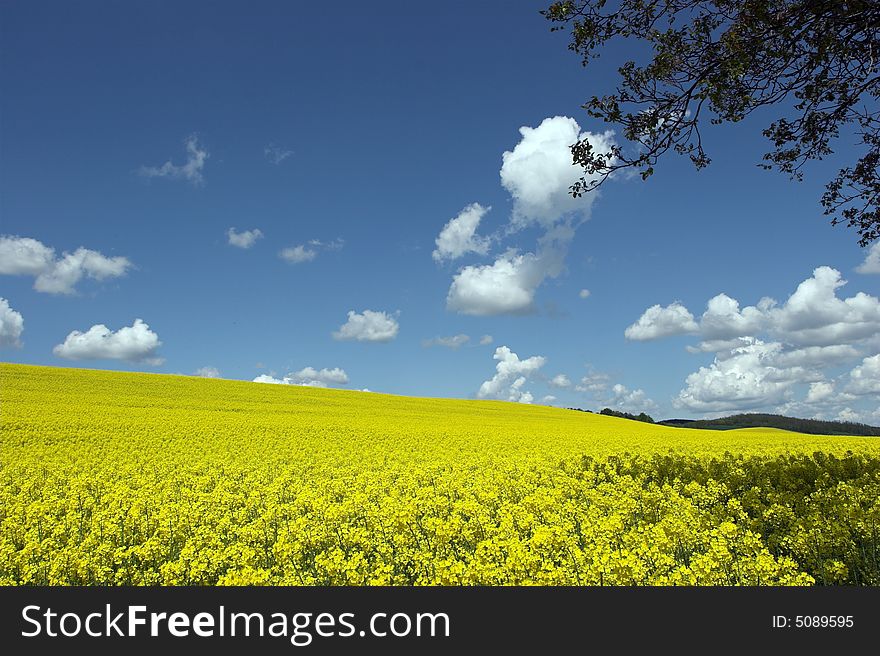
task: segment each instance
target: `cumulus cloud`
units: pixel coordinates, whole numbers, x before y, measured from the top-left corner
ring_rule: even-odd
[[[494,340],[492,336],[492,335],[485,334],[480,338],[479,343],[481,345],[488,345],[492,344]]]
[[[870,357],[851,371],[848,381],[827,381],[828,370],[856,360],[880,345],[880,299],[862,292],[846,297],[838,293],[847,283],[836,269],[821,265],[802,281],[783,304],[765,296],[754,306],[740,307],[739,301],[721,293],[709,300],[706,310],[697,323],[689,320],[690,314],[680,303],[666,330],[659,319],[663,309],[658,306],[651,307],[637,323],[627,329],[626,336],[632,339],[633,332],[645,340],[683,332],[695,333],[703,339],[697,345],[687,347],[691,353],[715,353],[715,360],[709,367],[702,367],[687,378],[685,387],[674,401],[676,407],[705,412],[758,410],[778,405],[778,411],[818,416],[824,415],[831,405],[852,401],[870,394],[880,394],[880,385],[874,386]],[[810,386],[805,395],[799,398],[798,386]]]
[[[204,184],[203,170],[206,162],[209,157],[209,153],[204,147],[200,146],[196,135],[191,135],[184,140],[187,157],[186,163],[177,166],[170,160],[158,167],[152,166],[142,166],[139,171],[142,176],[149,178],[158,178],[181,179],[185,180],[196,186]]]
[[[150,329],[148,325],[140,319],[136,319],[132,326],[122,328],[114,332],[102,324],[93,325],[87,332],[74,331],[68,334],[63,343],[55,346],[53,352],[56,356],[73,360],[112,359],[139,362],[155,365],[161,364],[163,360],[155,355],[156,351],[161,344],[158,335]]]
[[[697,346],[690,345],[686,346],[686,350],[691,353],[711,353],[731,350],[740,346],[746,346],[751,344],[751,336],[747,337],[739,337],[730,339],[706,340],[699,342]]]
[[[880,274],[880,240],[871,246],[865,259],[862,264],[856,267],[856,272],[864,274]]]
[[[767,312],[769,316],[772,330],[785,340],[802,345],[824,345],[839,344],[867,338],[880,333],[880,300],[859,291],[855,296],[843,299],[837,297],[836,290],[846,284],[839,271],[823,265],[814,270],[812,277],[802,282],[781,308],[769,308]]]
[[[209,378],[220,378],[221,376],[220,372],[217,368],[209,366],[201,367],[195,371],[195,375],[200,377]]]
[[[728,344],[733,340],[766,332],[783,341],[798,346],[830,346],[853,342],[880,335],[880,299],[861,292],[849,298],[839,299],[836,291],[846,284],[839,271],[827,266],[815,268],[811,277],[801,282],[793,293],[781,307],[774,299],[764,297],[756,305],[740,309],[738,301],[722,293],[710,299],[698,326],[689,311],[678,302],[663,309],[658,304],[648,309],[638,322],[626,329],[625,335],[630,339],[655,339],[675,334],[697,332],[708,342],[696,350],[710,350],[713,345]]]
[[[850,371],[849,376],[850,380],[845,389],[848,393],[859,396],[880,394],[880,354],[864,358],[861,364]]]
[[[12,309],[7,299],[0,297],[0,347],[21,347],[21,342],[20,338],[24,329],[24,323],[22,314]]]
[[[838,421],[849,422],[862,422],[862,414],[848,407],[845,407],[838,413],[836,418]]]
[[[55,251],[37,240],[30,238],[0,235],[0,274],[15,275],[26,275],[37,276],[51,268],[55,261]]]
[[[477,394],[478,398],[504,398],[508,400],[529,403],[533,402],[533,397],[531,393],[522,389],[528,378],[546,364],[546,359],[542,356],[534,356],[522,360],[506,346],[501,346],[496,349],[493,357],[497,362],[495,375],[482,383]]]
[[[314,260],[317,256],[317,251],[304,245],[296,245],[298,246],[284,248],[279,254],[280,257],[289,263],[296,264]]]
[[[264,155],[271,163],[277,165],[279,164],[294,154],[292,150],[282,148],[272,143],[271,143],[264,148]]]
[[[589,289],[581,289],[579,292],[579,296],[581,299],[585,299],[589,297],[591,293]]]
[[[587,218],[596,194],[590,193],[574,199],[569,193],[569,187],[583,175],[581,167],[573,165],[570,146],[579,141],[587,139],[596,152],[607,153],[613,144],[611,131],[600,134],[581,132],[580,127],[574,118],[559,116],[543,119],[539,126],[534,128],[526,126],[520,128],[521,140],[512,151],[503,152],[500,174],[502,184],[514,200],[512,228],[519,229],[534,223],[548,227],[567,215],[577,215]]]
[[[574,199],[569,193],[570,186],[581,177],[582,169],[571,163],[570,146],[580,140],[587,140],[602,152],[608,152],[613,145],[611,133],[593,134],[581,131],[576,121],[568,117],[558,116],[545,119],[538,127],[520,127],[521,138],[511,151],[503,152],[500,173],[501,183],[513,198],[513,209],[507,228],[507,236],[536,225],[545,232],[534,249],[509,248],[495,257],[492,263],[462,267],[454,276],[447,295],[447,310],[480,317],[507,314],[520,315],[532,312],[537,289],[546,279],[558,277],[563,269],[568,245],[574,235],[574,228],[587,218],[596,194],[592,193]],[[488,254],[491,239],[477,236],[476,230],[487,209],[475,202],[446,224],[437,240],[433,256],[436,261],[452,260],[467,253]]]
[[[229,244],[238,248],[247,249],[251,248],[257,240],[263,237],[263,233],[259,229],[247,230],[237,233],[234,227],[228,229],[227,234]]]
[[[593,401],[602,407],[606,407],[620,411],[636,414],[643,412],[655,412],[659,409],[657,403],[647,395],[645,391],[639,388],[631,389],[620,383],[611,384],[609,374],[595,371],[588,365],[589,373],[581,378],[579,383],[574,386],[574,391],[587,394],[592,397]],[[548,382],[551,387],[569,387],[571,383],[566,376],[562,375],[563,381],[556,380],[560,375]],[[557,384],[562,381],[563,385]]]
[[[644,412],[648,413],[655,412],[658,408],[657,404],[641,389],[636,389],[632,390],[623,385],[618,383],[611,388],[611,396],[605,399],[604,403],[613,409],[633,414],[638,414]]]
[[[787,350],[779,354],[774,363],[779,366],[788,368],[795,367],[814,367],[825,368],[851,361],[859,357],[860,351],[850,344],[840,344],[842,345],[814,346]]]
[[[99,281],[109,278],[122,276],[132,264],[124,257],[115,257],[109,258],[96,251],[80,248],[72,253],[65,253],[61,259],[54,262],[52,266],[37,276],[33,287],[38,291],[54,294],[74,294],[76,285],[85,276]]]
[[[571,387],[572,383],[568,376],[564,374],[558,374],[551,379],[548,383],[549,386],[560,389],[567,388]]]
[[[438,262],[457,259],[468,253],[475,253],[484,256],[488,251],[490,239],[476,235],[476,231],[482,218],[492,208],[483,206],[478,203],[473,203],[466,207],[455,217],[446,224],[435,241],[436,247],[432,254],[433,259]]]
[[[513,250],[501,255],[492,265],[479,265],[465,267],[454,277],[447,296],[447,309],[464,314],[488,316],[503,314],[520,314],[532,311],[535,292],[538,286],[545,278],[544,269],[538,257],[530,252],[520,256]]]
[[[710,367],[703,367],[686,377],[686,386],[672,402],[675,407],[700,412],[718,412],[765,408],[789,399],[796,383],[821,382],[821,374],[804,366],[785,362],[782,343],[776,342],[767,343],[754,338],[748,345],[735,348],[729,352],[717,355]]]
[[[578,385],[575,386],[575,391],[593,394],[595,395],[603,392],[607,389],[609,382],[609,376],[604,373],[591,371],[588,375],[582,377]]]
[[[764,328],[767,322],[767,312],[776,303],[772,299],[764,298],[759,302],[757,307],[750,306],[740,310],[739,302],[723,293],[717,295],[708,301],[706,310],[701,317],[699,330],[704,338],[710,340],[722,340],[756,334]],[[692,327],[696,331],[696,324]]]
[[[76,284],[85,277],[100,281],[109,278],[123,276],[132,265],[126,257],[108,257],[97,251],[81,247],[72,253],[64,252],[60,258],[56,257],[55,250],[34,239],[15,236],[0,236],[0,274],[17,275],[30,275],[35,277],[34,287],[37,291],[54,294],[74,294]]]
[[[835,398],[835,386],[833,382],[825,381],[816,381],[811,383],[807,394],[804,400],[808,404],[820,404],[828,402]]]
[[[319,387],[325,387],[329,384],[344,385],[349,382],[348,376],[343,369],[336,367],[332,369],[325,368],[318,370],[312,367],[306,367],[301,370],[290,374],[286,378],[292,381],[290,384]]]
[[[651,340],[669,336],[696,332],[698,328],[693,316],[681,303],[675,302],[663,308],[658,304],[647,309],[639,319],[625,330],[625,336],[628,340],[639,341]]]
[[[463,314],[479,316],[490,316],[506,314],[526,314],[534,311],[534,299],[537,288],[548,278],[556,278],[562,271],[568,244],[575,233],[569,225],[559,225],[540,239],[537,253],[520,254],[511,249],[499,256],[493,264],[465,266],[455,275],[447,295],[447,309]]]
[[[254,378],[252,382],[258,383],[271,384],[290,384],[284,379],[279,379],[267,374],[262,374]]]
[[[440,346],[456,350],[470,341],[470,337],[464,333],[452,336],[444,337],[437,337],[422,341],[423,348],[424,347]]]
[[[347,322],[331,335],[337,340],[350,340],[372,342],[389,342],[397,336],[399,329],[399,325],[396,316],[384,312],[368,310],[364,310],[361,314],[354,311],[349,311]]]
[[[550,405],[554,403],[557,399],[557,397],[552,395],[546,395],[542,398],[541,402],[546,405]]]
[[[318,370],[309,366],[296,372],[292,372],[280,379],[269,375],[263,374],[254,378],[252,382],[271,384],[279,384],[310,387],[319,387],[323,388],[329,385],[346,385],[349,381],[348,375],[343,369],[336,367],[331,369],[325,368]]]

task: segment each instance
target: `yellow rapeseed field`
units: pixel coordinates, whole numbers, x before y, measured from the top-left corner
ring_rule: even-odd
[[[0,584],[99,585],[276,585],[745,584],[880,583],[880,439],[813,436],[774,430],[706,431],[663,427],[587,413],[502,402],[412,398],[370,393],[172,376],[0,364]]]

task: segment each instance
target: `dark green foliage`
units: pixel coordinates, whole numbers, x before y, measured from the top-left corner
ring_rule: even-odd
[[[690,428],[724,430],[758,427],[776,428],[800,433],[826,435],[880,436],[880,428],[864,424],[852,422],[826,421],[795,418],[772,414],[749,413],[734,415],[722,418],[709,420],[690,420],[678,419],[664,420],[656,423],[664,425]]]
[[[584,66],[604,52],[609,43],[621,38],[632,52],[650,51],[650,60],[641,65],[629,60],[619,67],[619,84],[612,94],[592,97],[584,106],[589,115],[620,127],[622,136],[636,147],[630,151],[616,145],[607,153],[594,152],[587,139],[572,145],[573,162],[583,167],[585,175],[571,188],[574,196],[593,190],[617,169],[632,168],[647,180],[661,157],[670,150],[688,157],[698,169],[711,163],[702,139],[701,125],[739,122],[762,107],[774,107],[779,114],[763,132],[774,148],[764,155],[763,168],[775,168],[800,181],[805,163],[832,155],[832,142],[841,136],[861,149],[861,158],[842,168],[827,185],[821,203],[832,224],[843,223],[856,228],[863,246],[880,236],[880,74],[880,3],[872,0],[566,0],[555,2],[541,13],[555,25],[552,30],[571,29],[570,49],[581,56]]]
[[[620,411],[616,411],[606,407],[601,410],[599,414],[638,421],[649,423],[654,423],[654,420],[650,416],[643,412],[637,415]]]

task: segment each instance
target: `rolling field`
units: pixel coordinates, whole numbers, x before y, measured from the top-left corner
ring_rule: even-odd
[[[658,426],[593,414],[500,402],[410,398],[369,393],[171,376],[0,364],[0,584],[101,585],[273,585],[750,584],[880,584],[880,439],[814,436],[775,430],[706,431]]]

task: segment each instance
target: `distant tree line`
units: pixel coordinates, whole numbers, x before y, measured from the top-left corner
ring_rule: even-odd
[[[750,413],[733,415],[721,418],[708,420],[674,419],[656,421],[649,415],[643,412],[637,414],[613,410],[606,407],[601,410],[599,414],[660,425],[697,429],[728,430],[747,428],[773,428],[807,434],[861,436],[880,436],[880,428],[863,423],[794,418],[776,414]],[[569,406],[569,410],[592,413],[593,411]]]
[[[655,423],[652,417],[643,412],[636,415],[629,413],[620,411],[616,411],[606,407],[601,410],[599,414],[627,419],[649,423]]]
[[[606,407],[601,410],[599,414],[638,421],[649,423],[655,423],[654,419],[650,416],[643,412],[637,415],[626,412],[616,411]],[[594,411],[574,407],[570,407],[566,409],[591,413]]]
[[[742,428],[767,427],[809,434],[833,435],[880,436],[880,428],[856,422],[830,421],[794,418],[775,414],[748,413],[734,415],[717,419],[705,420],[671,419],[657,422],[663,425],[703,429],[726,430]]]

